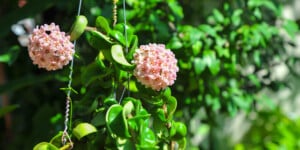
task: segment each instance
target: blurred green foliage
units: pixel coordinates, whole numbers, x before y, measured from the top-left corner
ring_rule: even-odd
[[[164,43],[175,53],[180,70],[176,82],[171,88],[172,94],[177,100],[177,107],[174,117],[176,121],[183,121],[187,126],[187,149],[219,149],[223,147],[235,147],[218,140],[217,128],[223,124],[218,121],[218,116],[234,116],[242,111],[247,112],[256,111],[257,106],[261,103],[272,103],[266,96],[262,98],[257,96],[258,92],[266,88],[276,91],[287,83],[271,79],[272,67],[280,62],[288,63],[290,71],[297,58],[287,57],[286,45],[293,45],[292,42],[299,27],[294,21],[284,19],[281,15],[281,5],[278,1],[264,0],[209,1],[203,0],[196,1],[172,0],[126,0],[126,7],[127,22],[133,33],[137,35],[139,44],[154,43]],[[43,1],[43,3],[31,0],[22,8],[17,8],[17,1],[4,0],[4,5],[0,6],[1,25],[0,32],[0,62],[7,64],[6,69],[7,82],[0,86],[0,92],[10,94],[10,104],[17,104],[8,107],[14,108],[12,125],[11,138],[6,137],[5,132],[1,132],[1,147],[7,138],[11,144],[3,148],[12,149],[30,149],[40,141],[47,141],[63,129],[63,116],[64,109],[65,95],[59,89],[66,86],[67,82],[68,67],[60,71],[52,72],[46,72],[31,64],[26,48],[19,46],[16,36],[9,31],[11,25],[26,17],[33,17],[38,24],[53,22],[58,23],[65,32],[69,31],[75,18],[77,7],[77,2],[61,1]],[[125,103],[120,106],[107,98],[111,92],[111,81],[109,77],[113,72],[107,72],[107,63],[100,60],[99,52],[93,48],[106,47],[105,42],[94,39],[98,34],[91,31],[78,40],[74,71],[73,88],[79,93],[72,96],[74,108],[73,118],[81,118],[74,121],[74,125],[80,122],[90,122],[97,127],[102,127],[105,120],[114,124],[113,119],[105,118],[103,111],[107,111],[109,106],[115,105],[108,112],[117,115],[130,105]],[[297,126],[297,122],[292,121],[278,111],[267,113],[258,113],[258,119],[253,122],[253,126],[243,140],[234,149],[246,149],[250,148],[257,149],[276,149],[284,145],[286,149],[297,149],[296,131],[292,126]],[[98,16],[103,16],[108,20],[106,24],[112,24],[112,1],[107,0],[103,1],[87,0],[83,3],[82,14],[87,17],[89,24],[101,29],[123,45],[127,45],[122,38],[104,24],[97,25]],[[104,147],[104,143],[100,143],[105,137],[90,137],[98,140],[92,142],[92,140],[77,141],[81,146]],[[134,113],[145,117],[148,124],[147,116],[153,112],[145,112],[139,102],[134,102],[134,107],[143,109]],[[190,139],[201,134],[208,136],[198,145],[193,145]],[[140,120],[127,120],[131,127],[143,126]],[[118,16],[119,22],[123,21],[122,3],[118,3]],[[273,120],[267,121],[272,117],[281,122],[270,130],[268,125]],[[136,133],[147,133],[151,139],[152,132],[146,128],[136,129]],[[152,141],[145,141],[141,138],[137,140],[141,146],[153,145]],[[196,130],[191,128],[191,121],[195,119],[199,122],[199,126]],[[141,97],[145,96],[132,92],[132,96]],[[288,34],[289,38],[283,38],[282,31]],[[267,135],[271,137],[269,141],[262,140]],[[164,118],[157,111],[157,118]],[[260,123],[260,118],[268,119]],[[111,132],[119,130],[112,127]],[[127,133],[117,135],[126,137]],[[136,42],[130,43],[136,47]],[[137,90],[142,88],[137,84]],[[100,42],[105,45],[96,45]],[[132,59],[128,54],[127,59]],[[154,94],[148,91],[148,95]]]
[[[240,144],[235,145],[235,150],[245,150],[249,149],[254,150],[269,150],[288,149],[286,150],[299,149],[300,147],[300,141],[298,137],[300,133],[298,129],[300,122],[299,118],[297,119],[287,116],[278,110],[272,111],[263,111],[257,114],[256,118],[252,120],[252,125],[248,132],[246,133],[245,137]]]

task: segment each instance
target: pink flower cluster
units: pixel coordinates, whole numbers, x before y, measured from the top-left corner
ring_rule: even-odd
[[[150,44],[146,45],[141,45],[134,55],[134,58],[133,63],[137,65],[134,71],[134,75],[137,79],[140,82],[147,87],[149,87],[153,89],[154,90],[158,91],[165,88],[170,85],[174,84],[174,80],[176,80],[176,74],[179,70],[177,66],[177,60],[174,55],[169,49],[165,49],[165,45],[161,44]]]
[[[47,71],[60,69],[69,63],[69,61],[73,59],[74,49],[74,45],[70,41],[70,36],[65,35],[65,32],[61,32],[59,26],[58,26],[53,23],[49,25],[46,24],[39,27],[38,26],[34,29],[32,34],[29,37],[29,41],[28,50],[30,58],[32,59],[34,64],[37,64],[39,68],[45,68]]]

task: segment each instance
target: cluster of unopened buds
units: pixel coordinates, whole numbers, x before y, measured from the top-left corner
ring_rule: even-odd
[[[164,89],[168,86],[172,85],[176,79],[176,75],[179,70],[177,66],[177,61],[174,54],[170,49],[166,49],[164,44],[149,44],[147,45],[142,45],[135,51],[133,62],[136,66],[133,72],[133,74],[141,84],[145,85],[145,86],[157,91]],[[28,50],[30,58],[32,59],[34,64],[37,64],[39,68],[45,68],[47,71],[60,69],[69,63],[69,61],[73,59],[74,51],[74,45],[70,41],[70,36],[66,35],[65,32],[61,32],[58,26],[53,23],[49,25],[46,24],[35,28],[32,33],[29,37],[29,41]]]

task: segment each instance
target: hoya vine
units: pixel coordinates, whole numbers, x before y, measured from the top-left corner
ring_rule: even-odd
[[[95,25],[88,24],[87,18],[81,15],[77,16],[69,34],[61,31],[58,26],[53,23],[48,25],[37,26],[34,30],[30,37],[29,47],[29,54],[34,64],[49,71],[61,69],[71,61],[71,66],[76,58],[74,46],[70,41],[86,39],[92,49],[98,53],[90,64],[82,69],[80,94],[74,97],[70,105],[74,106],[70,110],[72,122],[69,122],[70,136],[66,130],[60,132],[48,142],[42,142],[35,145],[34,150],[55,149],[158,149],[185,149],[187,129],[183,123],[174,120],[173,116],[177,106],[177,101],[168,87],[174,84],[179,70],[174,53],[163,44],[152,43],[138,46],[138,37],[134,32],[133,28],[126,24],[126,18],[124,23],[117,23],[116,12],[114,9],[113,26],[110,26],[109,20],[102,16],[98,16],[95,21]],[[124,96],[124,90],[130,91],[130,95]],[[72,100],[67,95],[67,102]],[[70,86],[67,91],[73,90]],[[113,1],[115,5],[119,1]],[[66,118],[70,117],[66,114]],[[64,140],[67,136],[68,140]]]

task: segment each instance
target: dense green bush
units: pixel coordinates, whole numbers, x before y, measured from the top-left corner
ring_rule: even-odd
[[[280,3],[271,0],[223,1],[199,1],[191,2],[171,0],[149,0],[145,1],[131,0],[126,1],[126,13],[129,44],[125,40],[123,27],[124,19],[122,7],[122,2],[119,2],[117,12],[118,24],[113,27],[113,1],[100,1],[88,0],[83,3],[82,14],[87,17],[89,26],[96,26],[99,31],[88,31],[77,40],[72,89],[76,90],[72,95],[72,121],[69,125],[69,131],[73,130],[72,139],[75,145],[74,149],[90,149],[115,147],[162,148],[173,148],[172,141],[177,141],[178,147],[189,149],[219,149],[233,146],[218,139],[218,129],[221,125],[219,117],[234,116],[240,112],[246,112],[256,111],[256,106],[262,103],[272,103],[266,96],[258,97],[257,93],[263,89],[279,90],[285,83],[271,79],[272,69],[277,63],[282,62],[292,65],[295,58],[288,57],[285,45],[290,44],[298,30],[296,22],[282,18]],[[44,1],[38,8],[33,0],[21,8],[17,8],[13,2],[5,2],[9,5],[2,6],[7,13],[0,12],[4,19],[0,23],[4,27],[0,29],[1,49],[0,61],[8,64],[5,69],[9,81],[5,84],[0,86],[0,92],[10,94],[11,105],[1,109],[3,114],[13,110],[13,122],[10,135],[15,135],[8,149],[30,149],[39,142],[48,141],[53,137],[51,143],[58,147],[63,146],[54,142],[61,138],[64,122],[65,95],[60,89],[71,90],[67,86],[69,70],[66,66],[63,70],[52,72],[46,72],[34,66],[28,56],[26,48],[20,47],[13,33],[8,33],[10,26],[17,21],[26,17],[34,17],[38,24],[56,22],[65,31],[69,31],[76,15],[77,4],[63,1]],[[160,92],[155,91],[145,88],[137,82],[131,73],[133,68],[129,65],[118,60],[110,60],[106,53],[111,53],[113,43],[129,48],[129,53],[125,56],[127,62],[131,63],[133,53],[139,45],[150,43],[163,43],[174,52],[178,61],[179,71],[174,85]],[[198,145],[193,145],[192,138],[204,132],[208,137]],[[130,85],[130,94],[125,94],[124,100],[122,90]],[[245,141],[245,145],[239,144],[235,148],[248,147]],[[185,123],[188,130],[185,138],[185,127],[181,122]],[[192,127],[195,119],[199,127]],[[290,37],[284,39],[282,31]],[[132,79],[129,84],[127,70]],[[271,134],[278,134],[276,129]],[[117,104],[121,98],[123,103]],[[206,7],[208,2],[212,7]],[[256,130],[255,126],[249,131]],[[117,116],[110,120],[110,116]],[[91,130],[80,129],[85,127]],[[1,136],[5,138],[4,132]]]

